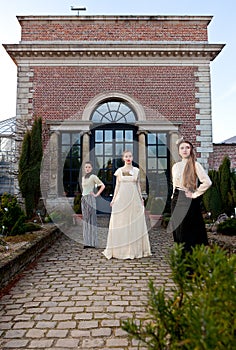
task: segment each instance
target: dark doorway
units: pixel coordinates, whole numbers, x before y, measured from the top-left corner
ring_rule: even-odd
[[[102,180],[106,187],[102,194],[102,195],[97,204],[98,213],[110,213],[110,202],[114,193],[115,181],[114,173],[117,168],[123,165],[122,156],[123,150],[129,150],[133,153],[134,159],[134,165],[137,165],[138,156],[137,137],[137,129],[134,125],[120,124],[108,124],[96,127],[92,130],[92,134],[90,140],[90,147],[91,157],[94,167],[94,173]]]

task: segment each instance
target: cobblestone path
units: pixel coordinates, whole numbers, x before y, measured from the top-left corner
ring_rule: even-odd
[[[122,320],[134,317],[138,319],[145,317],[145,304],[147,300],[148,282],[151,277],[157,286],[165,286],[166,290],[170,290],[173,285],[170,275],[170,271],[165,258],[169,249],[173,244],[172,239],[163,228],[150,230],[150,238],[153,256],[147,258],[131,260],[107,260],[102,254],[103,248],[97,249],[83,249],[82,245],[64,235],[38,259],[36,263],[25,271],[22,277],[10,291],[0,299],[0,349],[39,349],[62,350],[73,349],[138,350],[138,342],[129,340],[126,332],[121,329]],[[103,233],[106,235],[106,228]]]

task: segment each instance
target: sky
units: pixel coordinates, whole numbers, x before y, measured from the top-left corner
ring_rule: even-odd
[[[236,66],[235,62],[236,58],[236,42],[235,38],[236,28],[236,22],[235,18],[236,8],[236,4],[235,0],[226,0],[222,1],[210,0],[147,0],[143,1],[131,0],[82,0],[81,1],[71,0],[0,0],[0,117],[0,121],[16,116],[16,87],[17,85],[16,66],[6,52],[2,44],[20,43],[20,26],[17,20],[16,16],[21,15],[75,15],[76,11],[71,11],[71,6],[76,7],[85,7],[87,11],[81,11],[80,15],[209,15],[214,17],[208,27],[208,37],[209,43],[216,44],[226,44],[223,50],[210,64],[211,72],[213,140],[214,143],[219,143],[236,135]]]

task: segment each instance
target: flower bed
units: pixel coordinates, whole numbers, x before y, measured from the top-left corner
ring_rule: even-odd
[[[7,242],[8,249],[3,246],[1,247],[0,262],[0,290],[7,286],[17,275],[23,271],[25,267],[36,259],[44,249],[48,248],[61,234],[61,232],[58,228],[53,225],[46,225],[42,230],[26,235],[22,235],[21,239],[19,238],[14,241]]]

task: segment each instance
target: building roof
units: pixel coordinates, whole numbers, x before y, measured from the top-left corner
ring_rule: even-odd
[[[0,137],[9,137],[13,135],[15,131],[16,121],[16,117],[14,117],[1,121],[0,122]]]
[[[234,136],[232,137],[221,142],[221,143],[228,144],[236,143],[236,136]]]

